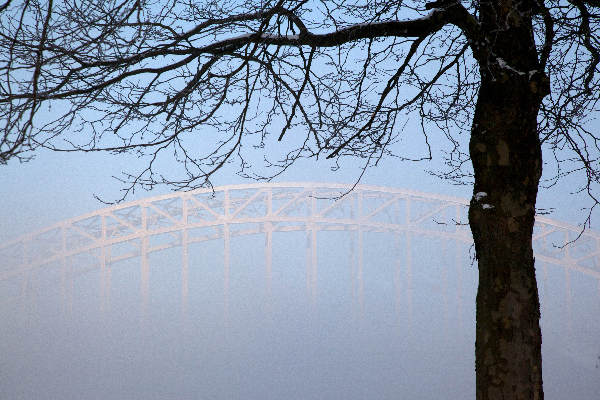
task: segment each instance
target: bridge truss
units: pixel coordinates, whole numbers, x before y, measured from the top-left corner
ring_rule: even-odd
[[[393,232],[442,238],[469,244],[473,241],[467,222],[468,200],[393,188],[360,185],[351,190],[350,185],[311,183],[263,183],[229,186],[168,194],[118,205],[66,220],[36,232],[18,238],[0,246],[0,257],[3,265],[0,269],[0,283],[9,288],[5,300],[18,300],[26,297],[31,280],[37,272],[52,263],[63,263],[62,285],[67,288],[78,272],[66,266],[69,259],[82,256],[95,260],[91,267],[101,269],[101,290],[104,296],[110,289],[111,265],[118,261],[141,257],[141,287],[143,303],[148,303],[149,271],[148,254],[179,246],[182,256],[182,278],[181,289],[182,303],[186,303],[189,290],[189,246],[194,243],[217,239],[223,241],[225,293],[229,288],[230,250],[232,237],[262,233],[265,239],[265,260],[268,285],[270,281],[274,232],[304,231],[307,236],[307,288],[312,297],[316,296],[317,276],[317,233],[327,231],[347,231],[356,233],[358,261],[357,277],[361,286],[362,238],[366,232]],[[543,266],[545,276],[547,265],[554,265],[564,269],[568,292],[571,273],[578,272],[595,281],[600,295],[600,234],[587,230],[573,243],[563,246],[580,235],[580,228],[540,216],[536,220],[533,239],[536,258]]]

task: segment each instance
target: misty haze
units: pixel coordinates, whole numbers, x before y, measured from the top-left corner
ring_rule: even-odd
[[[468,203],[460,199],[387,188],[359,187],[337,201],[348,186],[317,184],[261,184],[221,188],[159,196],[117,206],[72,219],[2,245],[0,352],[0,399],[445,399],[474,398],[475,295],[478,282],[469,229],[464,224]],[[558,250],[554,245],[578,235],[566,225],[540,218],[534,236],[542,315],[545,398],[550,399],[595,399],[600,391],[600,269],[597,262],[600,236],[588,230],[573,246]]]

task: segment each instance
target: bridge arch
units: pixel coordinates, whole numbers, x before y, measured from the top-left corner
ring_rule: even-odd
[[[304,237],[299,246],[305,253],[306,267],[306,296],[314,301],[318,296],[318,283],[324,267],[320,262],[317,244],[326,232],[350,234],[353,242],[350,247],[354,252],[353,295],[359,308],[363,306],[363,244],[367,247],[367,236],[377,234],[403,236],[405,247],[415,246],[417,236],[461,245],[463,250],[471,245],[472,240],[467,221],[468,200],[408,190],[364,185],[354,187],[343,184],[302,182],[298,183],[263,183],[227,186],[162,195],[121,204],[69,219],[0,245],[0,258],[4,267],[0,270],[0,291],[5,301],[12,298],[16,304],[26,299],[31,289],[30,282],[50,265],[64,266],[59,283],[67,301],[73,301],[68,292],[78,275],[91,271],[101,272],[100,292],[102,296],[109,296],[111,281],[111,269],[121,261],[139,262],[140,294],[143,309],[151,300],[149,255],[170,249],[180,255],[181,272],[180,303],[185,311],[191,293],[190,246],[212,241],[222,248],[223,292],[227,299],[230,282],[230,255],[234,241],[247,235],[253,235],[264,241],[265,282],[268,287],[272,278],[274,236],[294,231]],[[544,278],[562,271],[565,290],[559,301],[569,316],[576,312],[577,298],[575,276],[582,276],[595,285],[596,302],[600,305],[600,235],[588,229],[574,244],[559,247],[580,235],[581,228],[540,216],[536,220],[533,240],[543,298],[544,294]],[[402,261],[410,278],[413,251],[403,251],[406,259]],[[70,267],[70,260],[77,258],[86,259],[88,265],[77,262],[77,268]],[[588,351],[593,354],[595,349],[564,350],[573,353]],[[578,330],[569,319],[567,330]],[[459,293],[455,298],[459,308],[461,299]],[[410,290],[410,283],[403,288]]]
[[[233,185],[183,192],[177,192],[124,203],[68,219],[0,245],[0,252],[5,266],[0,273],[0,281],[25,279],[29,272],[52,262],[86,253],[94,256],[102,266],[118,261],[135,257],[145,258],[150,253],[173,247],[182,247],[184,270],[188,244],[207,240],[222,239],[227,263],[230,239],[235,236],[262,233],[265,237],[267,264],[270,257],[273,232],[306,231],[311,237],[311,245],[315,249],[316,231],[405,232],[432,237],[440,237],[470,244],[472,240],[467,221],[468,200],[454,197],[379,186],[359,185],[353,188],[346,184],[299,182],[295,183],[262,183]],[[538,261],[564,268],[568,277],[570,271],[578,271],[597,281],[600,289],[600,234],[587,229],[573,244],[562,246],[580,235],[581,228],[538,215],[533,236],[535,256]]]

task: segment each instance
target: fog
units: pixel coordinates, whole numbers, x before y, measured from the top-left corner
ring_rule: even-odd
[[[469,244],[417,234],[364,232],[361,251],[354,232],[318,232],[315,257],[307,251],[307,232],[273,232],[271,267],[267,266],[264,234],[233,237],[226,255],[222,238],[189,245],[188,294],[183,293],[182,247],[173,247],[149,255],[148,294],[144,294],[140,256],[110,264],[104,274],[97,260],[73,257],[66,263],[52,263],[31,271],[24,298],[2,304],[0,334],[0,399],[16,399],[439,399],[474,398],[474,314],[477,269]],[[545,398],[550,399],[595,399],[600,391],[600,322],[600,289],[597,279],[571,272],[567,280],[564,268],[538,262],[542,316]],[[24,289],[3,281],[3,293],[19,293]],[[228,274],[224,267],[226,256],[229,260]],[[72,279],[63,278],[66,267]]]

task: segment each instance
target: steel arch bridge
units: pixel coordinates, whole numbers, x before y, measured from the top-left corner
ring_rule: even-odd
[[[28,282],[39,269],[51,263],[62,262],[65,266],[68,259],[83,255],[90,256],[96,261],[92,267],[101,269],[103,294],[110,286],[110,265],[119,260],[141,257],[141,290],[144,303],[148,301],[148,254],[173,247],[180,247],[182,251],[182,302],[186,302],[188,292],[189,244],[216,239],[223,240],[225,283],[225,291],[229,284],[229,258],[231,237],[261,233],[265,239],[265,262],[269,281],[272,258],[272,238],[274,232],[305,231],[307,235],[307,259],[311,266],[307,266],[307,289],[315,297],[317,278],[317,231],[351,231],[357,235],[359,271],[361,271],[362,237],[365,232],[396,232],[442,238],[469,244],[473,241],[467,222],[468,200],[387,187],[304,182],[300,183],[264,183],[226,186],[215,188],[173,193],[121,204],[69,219],[0,245],[0,256],[4,264],[0,271],[0,282],[14,288],[7,299],[17,300],[27,295]],[[547,264],[563,267],[570,297],[570,274],[576,271],[595,281],[600,295],[600,235],[587,229],[572,245],[560,246],[578,237],[580,228],[538,215],[533,236],[535,256],[546,272]],[[64,268],[63,285],[76,274]]]
[[[270,346],[274,331],[283,345],[315,346],[311,334],[306,341],[277,328],[281,316],[300,315],[294,328],[321,330],[320,317],[336,319],[323,330],[336,325],[356,330],[361,343],[376,337],[381,354],[416,350],[426,361],[429,353],[452,354],[452,365],[441,364],[439,378],[459,369],[452,386],[473,388],[472,376],[474,329],[474,293],[477,269],[469,267],[467,250],[473,243],[467,221],[468,200],[458,198],[376,186],[317,183],[271,183],[236,185],[157,196],[110,207],[64,221],[0,245],[0,310],[4,323],[0,325],[0,337],[7,360],[5,375],[17,391],[31,388],[22,371],[69,387],[77,380],[99,381],[99,371],[123,366],[111,360],[109,340],[115,340],[131,360],[143,353],[141,360],[163,360],[178,343],[195,359],[203,355],[195,348],[226,348],[228,334],[235,339],[254,335]],[[600,302],[600,234],[587,230],[574,243],[560,247],[580,235],[580,228],[539,216],[534,229],[534,246],[542,312],[545,385],[563,398],[571,394],[573,373],[588,386],[588,393],[596,393]],[[59,354],[61,361],[83,350],[94,366],[89,370],[64,365],[66,380],[57,376],[53,354]],[[413,374],[412,366],[392,370],[410,382],[419,382],[420,375],[432,369],[431,364]],[[138,379],[146,364],[133,362],[122,374]],[[264,325],[263,336],[245,330],[247,321]],[[229,360],[226,353],[211,368],[230,368]],[[360,335],[364,327],[379,327],[378,336]],[[168,341],[153,341],[158,330],[167,332]],[[363,349],[343,348],[343,354],[360,351],[365,357],[371,347]],[[257,370],[273,371],[268,356]],[[213,375],[194,375],[193,380],[213,382]],[[154,269],[165,255],[169,268]],[[114,382],[104,376],[102,384],[111,389]],[[53,359],[50,373],[41,367]],[[565,367],[576,371],[563,379]],[[75,346],[71,343],[87,343],[91,349]],[[378,366],[390,368],[383,357]],[[180,307],[182,319],[173,314]],[[170,370],[183,374],[183,367]],[[124,345],[136,343],[132,350]],[[236,388],[250,389],[238,383]],[[345,243],[330,242],[341,238]]]

